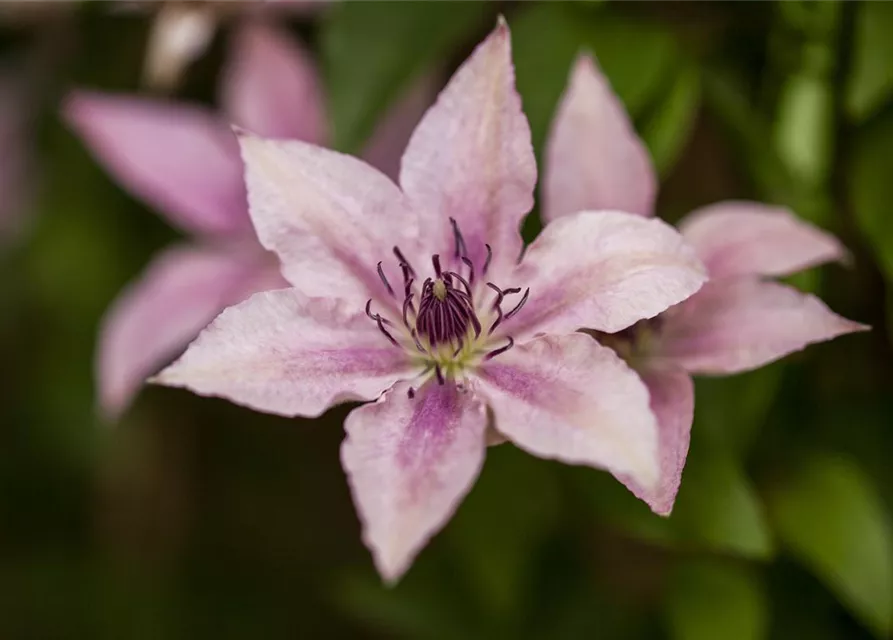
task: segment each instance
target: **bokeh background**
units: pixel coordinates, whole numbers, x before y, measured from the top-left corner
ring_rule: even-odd
[[[111,300],[177,232],[108,177],[58,116],[62,98],[74,85],[212,103],[221,62],[234,29],[255,15],[227,2],[209,48],[165,83],[146,81],[147,42],[161,3],[0,2],[0,128],[0,382],[0,639],[141,638],[671,638],[679,640],[891,638],[893,607],[893,2],[785,2],[398,2],[333,2],[267,14],[312,49],[323,71],[336,148],[356,152],[386,108],[422,76],[441,84],[504,13],[512,30],[518,81],[538,152],[573,57],[582,48],[593,49],[650,148],[663,180],[658,212],[671,221],[697,206],[732,197],[780,203],[839,235],[854,253],[851,265],[822,267],[793,280],[798,287],[817,291],[840,314],[873,325],[873,331],[814,347],[751,374],[699,381],[691,453],[674,515],[659,519],[606,473],[534,459],[507,445],[491,448],[483,475],[456,515],[395,589],[383,588],[363,547],[338,455],[345,406],[314,420],[283,420],[172,389],[148,388],[115,426],[97,416],[93,366],[98,323]],[[529,240],[539,231],[535,214],[524,229]]]

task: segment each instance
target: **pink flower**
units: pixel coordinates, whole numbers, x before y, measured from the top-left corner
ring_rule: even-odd
[[[222,313],[157,381],[285,416],[317,416],[334,404],[351,400],[376,401],[353,410],[347,418],[342,461],[374,560],[385,580],[397,580],[429,538],[445,524],[473,483],[484,461],[489,420],[502,436],[535,455],[606,469],[650,488],[657,479],[657,433],[645,386],[614,352],[576,330],[586,326],[613,333],[660,312],[695,292],[705,280],[702,266],[675,230],[660,221],[612,211],[579,213],[550,226],[524,253],[519,225],[532,206],[536,171],[528,124],[515,88],[508,26],[502,21],[458,71],[413,133],[403,157],[398,186],[364,162],[310,144],[241,135],[251,215],[262,243],[277,253],[293,289],[261,293]]]
[[[694,409],[693,385],[689,374],[726,374],[752,370],[814,343],[868,328],[834,314],[817,298],[763,278],[781,276],[844,257],[846,251],[834,237],[802,221],[783,208],[751,202],[722,202],[692,212],[680,224],[681,233],[706,265],[711,280],[697,294],[668,311],[611,336],[599,335],[637,370],[651,393],[651,406],[660,427],[661,480],[655,489],[647,489],[628,477],[621,480],[659,515],[671,513],[687,454]],[[581,56],[573,69],[568,87],[558,108],[546,150],[547,170],[543,185],[543,218],[550,226],[561,224],[576,211],[590,209],[616,209],[652,216],[658,182],[648,154],[620,102],[590,56]]]
[[[261,290],[285,286],[276,258],[262,248],[249,221],[239,146],[230,128],[230,120],[261,134],[321,142],[327,137],[321,88],[310,57],[289,38],[270,27],[253,22],[239,31],[224,72],[221,93],[224,117],[197,106],[82,91],[73,92],[64,106],[64,116],[98,159],[128,190],[145,200],[177,226],[198,238],[198,242],[177,246],[159,254],[139,280],[128,287],[110,309],[102,325],[97,362],[100,405],[109,418],[119,415],[127,406],[146,378],[179,353],[222,309]],[[396,140],[404,143],[429,100],[427,88],[422,86],[390,115],[369,146],[369,154],[395,172],[399,155],[386,153]]]

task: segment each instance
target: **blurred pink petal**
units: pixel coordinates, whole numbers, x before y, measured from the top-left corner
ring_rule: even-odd
[[[182,357],[159,374],[153,381],[170,386],[185,387],[201,395],[218,396],[260,411],[289,416],[316,417],[335,404],[355,400],[373,400],[399,380],[412,377],[418,368],[402,349],[393,349],[360,307],[335,299],[307,298],[292,288],[255,294],[247,300],[222,312],[199,336]]]
[[[308,53],[289,35],[269,25],[253,20],[239,29],[230,48],[221,86],[221,102],[224,111],[234,123],[262,136],[273,138],[289,138],[320,144],[326,140],[326,127],[323,94],[313,61]]]
[[[701,208],[691,213],[679,223],[679,227],[684,237],[695,249],[707,267],[711,278],[729,277],[746,275],[785,276],[826,262],[845,259],[847,252],[835,237],[800,219],[787,209],[755,202],[737,201],[725,201]]]
[[[363,539],[372,552],[377,568],[386,581],[394,582],[405,572],[418,552],[448,521],[477,478],[483,463],[485,449],[484,434],[487,421],[486,408],[472,393],[460,391],[453,385],[440,385],[431,380],[409,398],[409,383],[399,383],[376,403],[363,406],[351,412],[345,423],[347,437],[342,445],[341,458],[363,526]]]
[[[670,515],[681,483],[682,474],[688,452],[694,413],[694,388],[690,376],[682,370],[670,368],[646,370],[640,374],[649,391],[650,397],[650,407],[656,418],[659,438],[658,452],[660,464],[660,476],[657,485],[650,489],[644,488],[635,481],[622,476],[618,477],[635,495],[647,503],[654,512],[660,515]]]
[[[261,242],[281,258],[284,274],[294,286],[307,295],[344,298],[360,309],[370,297],[391,300],[376,271],[377,264],[382,261],[392,283],[402,281],[392,249],[396,244],[408,252],[416,243],[417,217],[396,185],[374,168],[353,157],[297,141],[275,141],[242,134],[240,138],[245,165],[252,219]]]
[[[616,210],[652,216],[657,190],[657,179],[648,150],[639,138],[625,109],[591,56],[583,55],[577,59],[566,90],[555,115],[545,153],[546,172],[543,181],[542,217],[546,222],[584,210]]]
[[[649,318],[682,301],[699,289],[706,279],[702,265],[674,228],[661,221],[625,213],[603,211],[581,213],[562,218],[548,225],[529,248],[510,280],[531,287],[530,301],[518,315],[513,331],[516,336],[540,333],[569,333],[581,328],[589,328],[611,333],[621,330],[644,318]]]
[[[521,108],[521,100],[515,88],[509,29],[501,19],[498,26],[458,70],[413,133],[402,161],[400,183],[430,234],[438,231],[445,240],[439,244],[448,246],[452,235],[448,218],[454,218],[461,227],[467,247],[467,255],[475,264],[483,265],[486,254],[485,242],[493,246],[492,270],[499,275],[518,260],[522,247],[519,225],[533,206],[536,168],[527,120]]]
[[[516,445],[537,456],[557,459],[565,463],[590,465],[632,478],[641,486],[651,488],[658,480],[658,434],[655,419],[649,408],[648,390],[636,374],[610,349],[601,346],[588,335],[576,334],[562,337],[552,336],[540,338],[519,346],[484,364],[476,376],[476,387],[493,410],[496,428]]]
[[[103,411],[109,418],[116,418],[130,402],[146,378],[171,359],[226,306],[239,301],[260,287],[265,287],[275,282],[274,264],[255,251],[241,253],[221,249],[174,247],[158,255],[138,281],[128,286],[108,311],[103,322],[97,360],[100,403]]]
[[[700,292],[674,310],[666,318],[666,322],[655,357],[672,361],[692,373],[738,373],[762,366],[814,343],[828,340],[847,333],[868,330],[866,326],[835,315],[820,299],[783,285],[747,277],[707,283]]]
[[[70,95],[64,106],[64,117],[106,169],[130,191],[148,202],[178,226],[200,234],[250,233],[242,168],[235,136],[221,120],[203,108],[92,92],[79,91]]]

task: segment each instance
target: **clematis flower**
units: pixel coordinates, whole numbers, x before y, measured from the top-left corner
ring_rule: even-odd
[[[729,201],[711,205],[690,213],[678,227],[706,266],[711,280],[698,293],[668,311],[610,336],[597,329],[595,334],[635,368],[649,388],[652,409],[660,427],[661,479],[656,487],[650,490],[627,478],[626,485],[658,514],[669,515],[676,497],[687,453],[694,410],[694,391],[690,374],[731,374],[755,369],[809,345],[868,328],[834,314],[816,297],[763,278],[789,274],[830,261],[843,259],[846,251],[834,237],[802,221],[786,209],[753,202]],[[658,182],[647,150],[637,134],[621,103],[590,56],[579,57],[555,116],[546,151],[546,171],[543,187],[543,218],[550,225],[561,224],[578,210],[614,208],[646,216],[653,215]]]
[[[139,280],[128,287],[111,307],[103,322],[97,360],[100,407],[113,419],[125,409],[145,379],[177,355],[222,309],[260,290],[285,286],[276,258],[260,245],[249,220],[240,150],[228,124],[233,121],[261,134],[321,142],[327,138],[321,88],[309,55],[273,27],[253,22],[238,32],[222,77],[221,97],[225,115],[218,115],[197,106],[76,90],[64,105],[64,117],[106,169],[135,195],[145,200],[176,226],[197,237],[198,242],[176,246],[159,254]],[[430,100],[428,86],[419,85],[385,120],[369,144],[368,153],[389,170],[395,170],[399,154],[387,150],[404,143]]]
[[[589,325],[613,333],[662,311],[692,294],[705,280],[702,266],[675,230],[660,221],[612,211],[584,212],[551,225],[524,253],[519,225],[532,206],[536,172],[529,127],[515,88],[508,26],[502,21],[461,67],[415,130],[404,153],[398,185],[359,160],[303,142],[270,140],[240,133],[252,218],[262,243],[279,255],[292,288],[261,293],[223,312],[157,381],[285,416],[317,416],[334,404],[350,400],[373,401],[349,413],[341,457],[363,528],[363,537],[383,578],[396,581],[429,538],[445,524],[475,480],[484,461],[490,423],[499,434],[534,455],[609,470],[650,488],[657,479],[657,433],[645,385],[614,352],[576,330]]]

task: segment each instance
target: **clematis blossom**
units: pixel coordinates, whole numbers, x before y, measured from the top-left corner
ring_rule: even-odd
[[[260,245],[249,219],[240,151],[229,125],[232,121],[261,134],[321,142],[327,138],[322,92],[311,57],[286,35],[263,23],[249,23],[237,33],[223,72],[220,97],[224,113],[219,115],[198,106],[79,90],[71,93],[64,106],[64,117],[101,164],[130,192],[146,201],[173,224],[198,239],[166,250],[154,259],[140,279],[128,287],[113,304],[103,322],[96,356],[100,406],[108,417],[116,418],[128,405],[146,378],[177,355],[222,309],[264,289],[285,287],[277,259]],[[404,144],[430,99],[428,87],[419,85],[385,119],[368,146],[368,155],[389,171],[395,171],[399,155],[388,150]]]
[[[868,327],[835,315],[816,297],[767,279],[846,257],[845,250],[835,237],[799,219],[787,209],[754,202],[726,201],[695,210],[682,220],[678,228],[708,269],[710,281],[695,295],[664,313],[609,336],[596,328],[594,333],[635,368],[649,389],[652,408],[660,429],[660,483],[649,489],[628,478],[622,480],[659,515],[671,513],[688,450],[694,411],[694,390],[690,374],[731,374],[755,369],[807,346]],[[546,169],[542,192],[544,221],[550,226],[562,224],[578,210],[615,208],[644,216],[653,216],[658,181],[646,147],[638,137],[620,101],[590,55],[578,58],[555,116],[546,149]]]
[[[648,389],[619,356],[576,330],[587,325],[615,333],[690,296],[705,282],[703,267],[672,226],[617,211],[585,211],[553,224],[524,252],[519,226],[533,204],[536,170],[528,124],[515,86],[508,26],[501,22],[459,69],[414,131],[402,159],[399,186],[364,162],[308,143],[264,139],[240,132],[252,218],[262,243],[279,255],[292,288],[260,293],[222,313],[157,381],[285,416],[317,416],[339,401],[371,401],[349,413],[341,456],[368,547],[382,576],[390,582],[400,577],[429,538],[445,524],[476,479],[484,460],[489,428],[534,455],[608,470],[650,488],[658,479],[656,422],[648,406]]]

